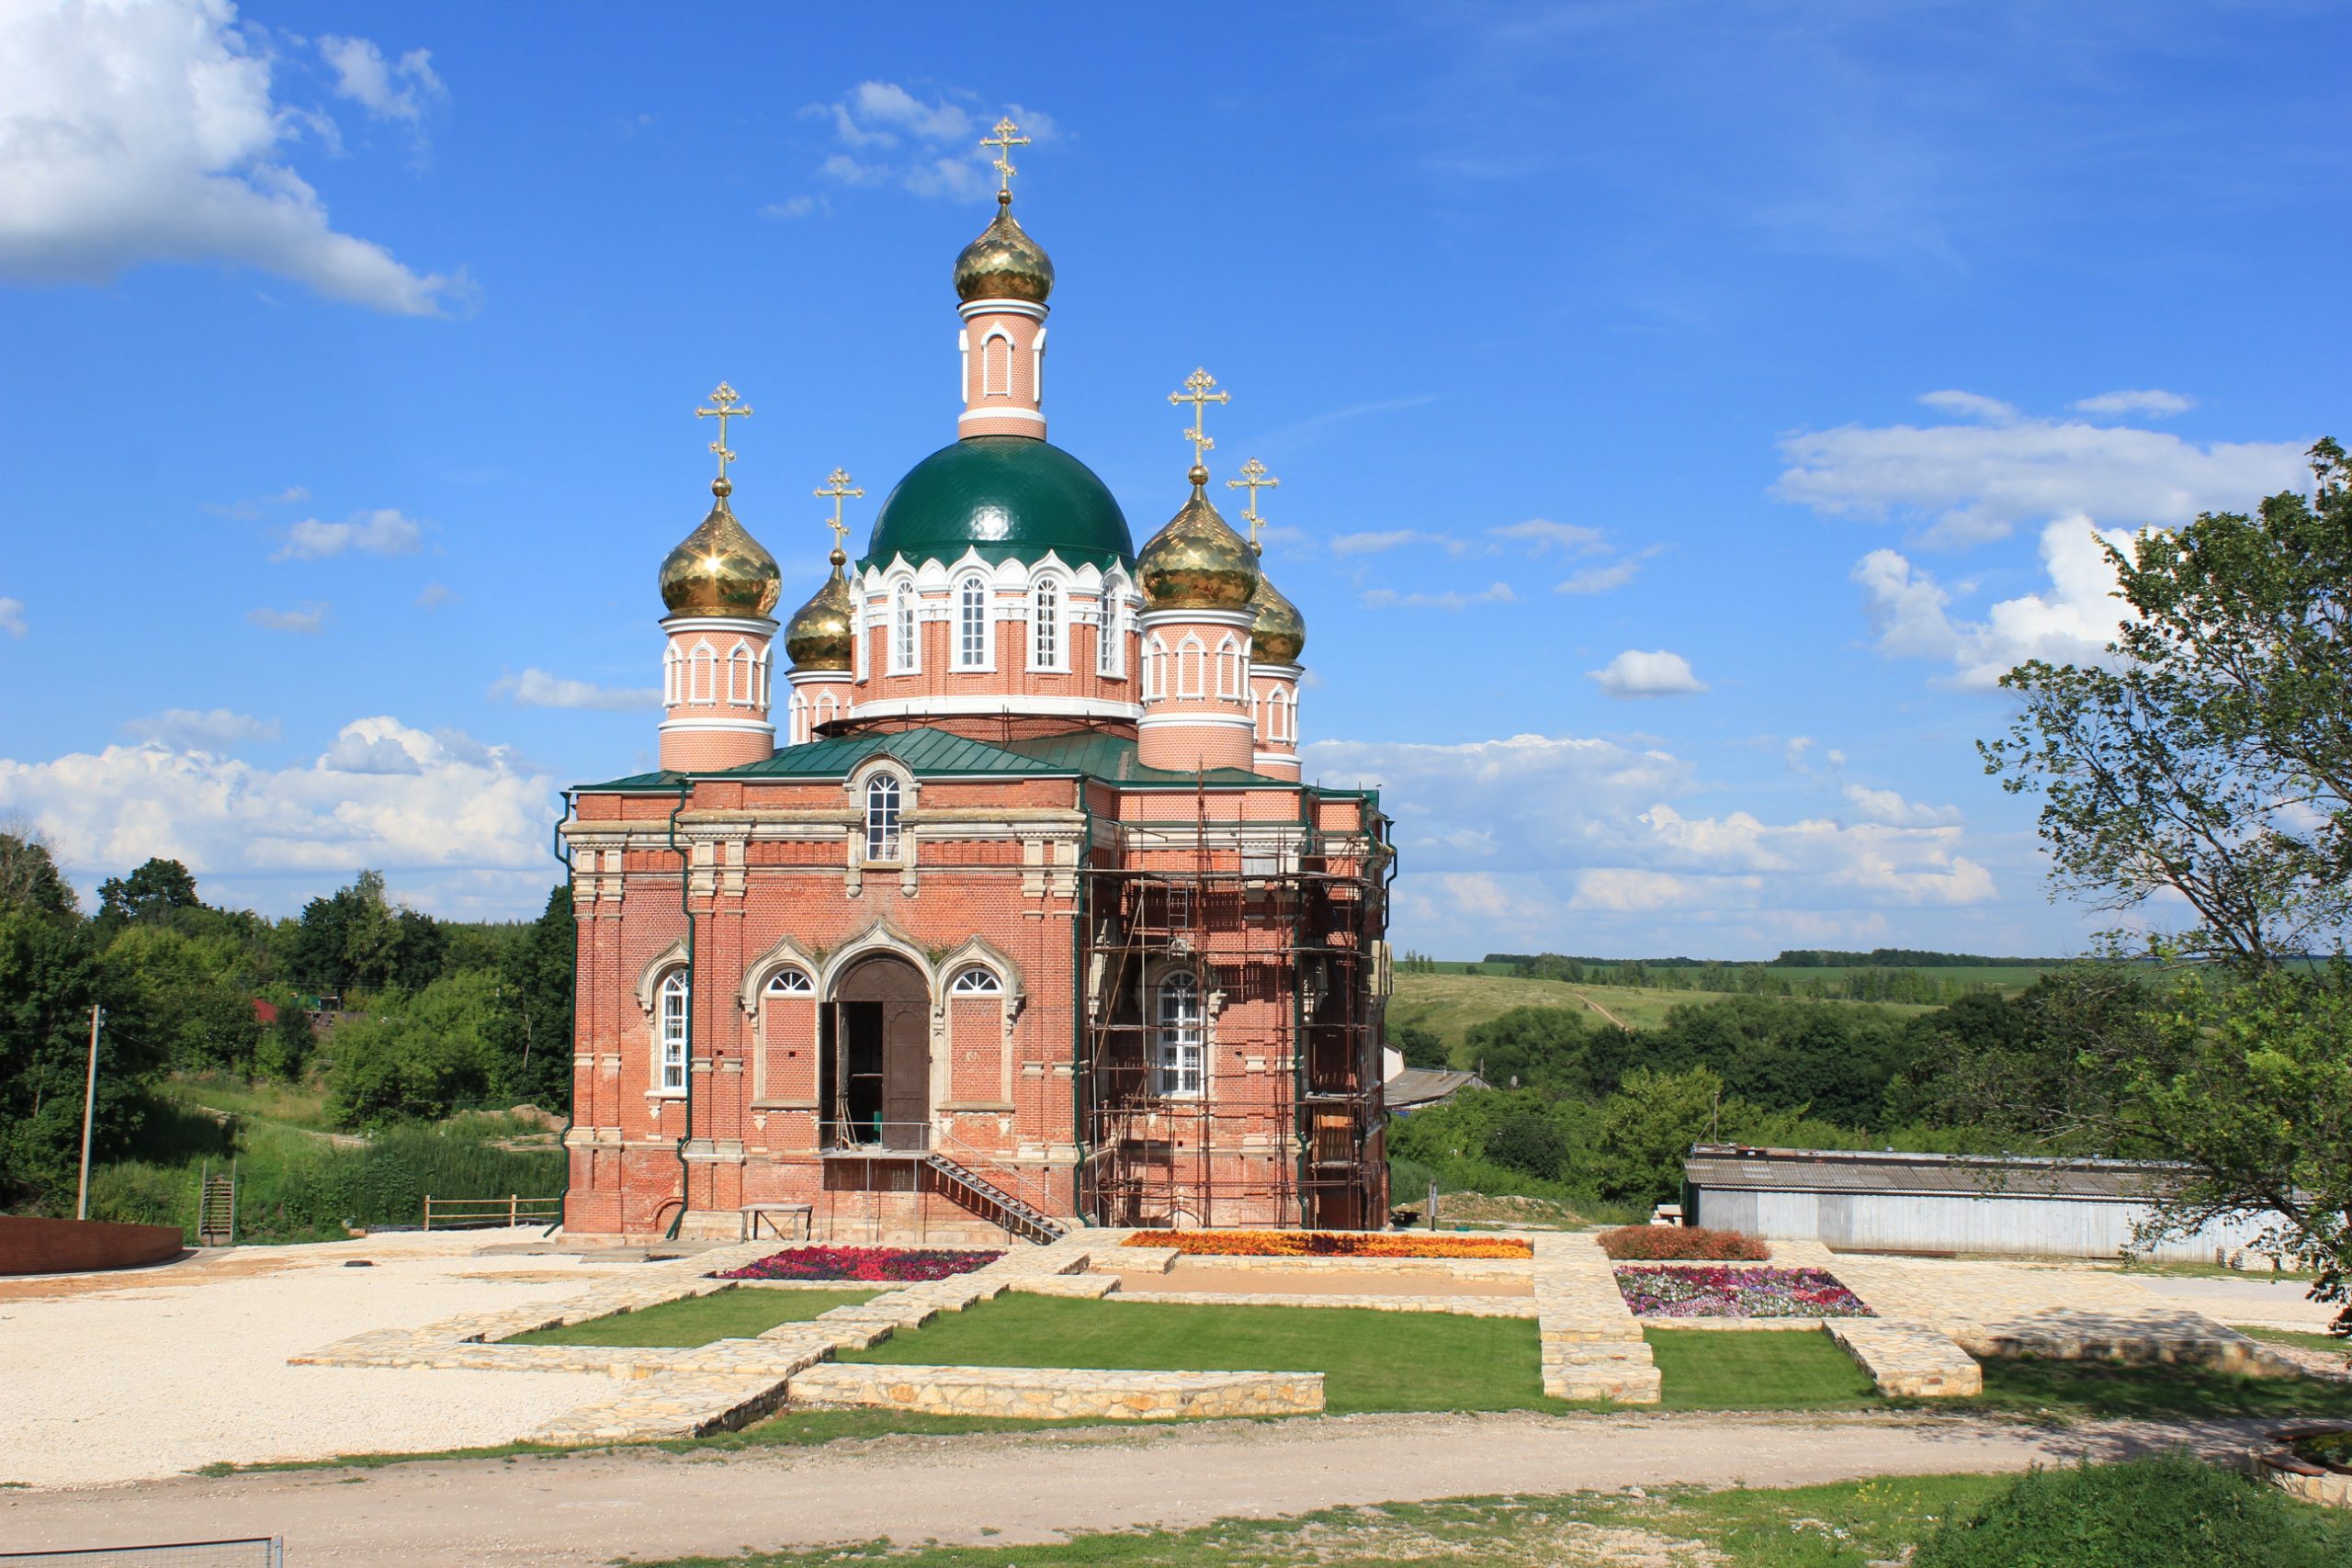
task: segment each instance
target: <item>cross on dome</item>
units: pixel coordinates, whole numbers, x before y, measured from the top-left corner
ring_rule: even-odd
[[[715,407],[695,410],[696,417],[717,417],[718,437],[707,447],[718,458],[718,479],[727,480],[727,466],[737,455],[726,446],[726,421],[730,418],[749,417],[755,412],[748,406],[737,406],[741,401],[740,394],[723,380],[710,396]]]
[[[842,498],[864,498],[864,489],[851,486],[851,475],[842,468],[837,467],[828,477],[828,486],[815,490],[812,494],[820,499],[831,498],[833,502],[833,515],[826,525],[835,535],[832,555],[837,563],[844,558],[843,546],[850,528],[842,519]]]
[[[1240,468],[1240,477],[1227,481],[1228,488],[1249,490],[1249,498],[1240,517],[1249,525],[1250,544],[1254,552],[1263,554],[1259,534],[1267,522],[1257,512],[1258,491],[1267,488],[1278,488],[1281,481],[1272,475],[1261,459],[1250,457]]]
[[[1209,403],[1229,404],[1229,392],[1210,390],[1217,383],[1204,368],[1196,368],[1183,382],[1184,390],[1169,393],[1168,400],[1171,405],[1181,405],[1189,401],[1195,407],[1192,425],[1182,433],[1183,437],[1194,445],[1194,469],[1202,471],[1196,483],[1205,482],[1204,456],[1216,444],[1204,432],[1204,408]]]
[[[1018,172],[1008,157],[1012,147],[1031,145],[1031,138],[1016,134],[1018,129],[1009,118],[1001,118],[993,129],[991,136],[982,139],[979,144],[983,150],[994,146],[998,151],[992,165],[1000,173],[1001,185],[999,197],[1001,205],[1009,205],[1011,200],[1010,180]]]

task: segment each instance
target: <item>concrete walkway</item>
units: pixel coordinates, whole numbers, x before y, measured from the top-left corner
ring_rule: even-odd
[[[421,1462],[370,1472],[322,1471],[176,1480],[124,1488],[0,1494],[0,1540],[16,1551],[248,1535],[283,1536],[289,1568],[401,1568],[443,1562],[504,1568],[797,1548],[873,1540],[1007,1545],[1055,1540],[1069,1533],[1294,1514],[1320,1507],[1509,1492],[1558,1492],[1668,1484],[1784,1486],[1884,1475],[2007,1470],[2191,1444],[2220,1454],[2244,1449],[2259,1424],[2096,1424],[2050,1429],[1958,1416],[1379,1416],[1024,1435],[882,1438],[808,1449],[677,1455],[641,1450],[502,1461]]]

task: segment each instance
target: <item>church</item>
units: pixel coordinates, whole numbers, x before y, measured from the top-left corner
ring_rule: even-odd
[[[1211,502],[1205,411],[1227,398],[1199,370],[1169,400],[1192,409],[1190,491],[1139,550],[1119,502],[1082,461],[1048,442],[1042,397],[1053,264],[1012,213],[1010,151],[1025,140],[997,127],[998,213],[955,263],[963,403],[952,442],[913,465],[880,504],[862,554],[849,558],[842,505],[864,494],[839,468],[818,493],[834,507],[830,573],[780,626],[786,572],[733,512],[727,423],[752,411],[724,383],[711,398],[719,471],[707,516],[661,563],[663,697],[657,771],[570,790],[561,830],[579,933],[567,1232],[636,1240],[775,1234],[853,1242],[1048,1240],[1079,1225],[1367,1227],[1386,1223],[1380,1021],[1391,981],[1385,913],[1395,862],[1376,791],[1307,784],[1298,761],[1305,620],[1266,575],[1258,492],[1277,483],[1253,458],[1227,486],[1247,491],[1245,539]]]

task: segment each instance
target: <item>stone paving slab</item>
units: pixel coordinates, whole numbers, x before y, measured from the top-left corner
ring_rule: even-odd
[[[1660,1398],[1660,1378],[1639,1325],[1617,1287],[1613,1265],[1590,1234],[1536,1234],[1531,1237],[1534,1250],[1530,1277],[1537,1312],[1544,1391],[1552,1397],[1655,1404]]]
[[[794,1406],[887,1408],[934,1414],[1057,1419],[1152,1420],[1319,1414],[1324,1408],[1322,1373],[1272,1371],[1159,1371],[829,1363],[811,1368],[790,1381],[789,1396]]]
[[[1879,1393],[1889,1397],[1966,1397],[1983,1393],[1982,1368],[1950,1337],[1924,1325],[1890,1319],[1824,1319],[1821,1327],[1871,1375]]]
[[[737,1428],[775,1412],[786,1402],[787,1383],[782,1377],[675,1371],[647,1378],[621,1397],[581,1407],[531,1433],[529,1440],[561,1445],[696,1438]]]
[[[1462,1280],[1503,1280],[1517,1281],[1530,1278],[1532,1258],[1359,1258],[1355,1257],[1229,1255],[1182,1252],[1177,1249],[1119,1246],[1096,1248],[1092,1267],[1105,1272],[1167,1272],[1178,1262],[1223,1270],[1369,1272],[1442,1275]]]
[[[1008,1292],[1085,1299],[1097,1299],[1112,1295],[1120,1290],[1120,1280],[1114,1275],[1082,1274],[1070,1276],[1035,1276],[1012,1280],[1005,1288]]]
[[[1241,1293],[1156,1291],[1136,1292],[1105,1292],[1101,1298],[1112,1303],[1161,1303],[1214,1305],[1250,1305],[1314,1308],[1344,1308],[1404,1313],[1419,1313],[1495,1318],[1538,1318],[1538,1303],[1526,1297],[1434,1296],[1323,1293]]]

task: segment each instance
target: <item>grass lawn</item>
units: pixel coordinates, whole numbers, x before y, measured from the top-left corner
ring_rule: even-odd
[[[2321,1333],[2301,1332],[2251,1325],[2237,1325],[2237,1331],[2261,1342],[2301,1349],[2343,1355],[2352,1354],[2352,1341]]]
[[[622,1347],[695,1348],[722,1338],[752,1338],[781,1324],[808,1321],[832,1308],[860,1303],[882,1292],[876,1289],[808,1290],[736,1287],[635,1311],[617,1312],[573,1325],[514,1336],[503,1343]]]
[[[1816,1331],[1717,1331],[1652,1327],[1643,1331],[1662,1375],[1660,1408],[1671,1410],[1786,1410],[1868,1408],[1882,1404],[1869,1375],[1826,1334]]]
[[[1600,985],[1571,986],[1561,981],[1516,978],[1490,970],[1484,975],[1397,973],[1387,1015],[1392,1026],[1411,1023],[1433,1030],[1453,1052],[1464,1046],[1468,1028],[1517,1008],[1535,1006],[1568,1008],[1584,1014],[1590,1024],[1601,1025],[1611,1017],[1634,1029],[1659,1027],[1673,1008],[1724,1000],[1735,993],[1673,990]],[[1822,1005],[1875,1010],[1894,1017],[1907,1018],[1933,1010],[1918,1005],[1836,1001]],[[1473,1065],[1457,1059],[1456,1067]]]
[[[2183,1416],[2352,1417],[2352,1386],[2309,1378],[2248,1378],[2188,1367],[2129,1367],[2105,1363],[2048,1359],[1984,1359],[1984,1393],[1972,1399],[1917,1401],[1917,1408],[2102,1418]]]
[[[1322,1371],[1329,1412],[1567,1409],[1541,1393],[1537,1330],[1533,1320],[1477,1318],[1351,1309],[1143,1303],[1113,1305],[1089,1301],[1009,1294],[840,1358],[842,1361],[1146,1370],[1236,1370]]]

